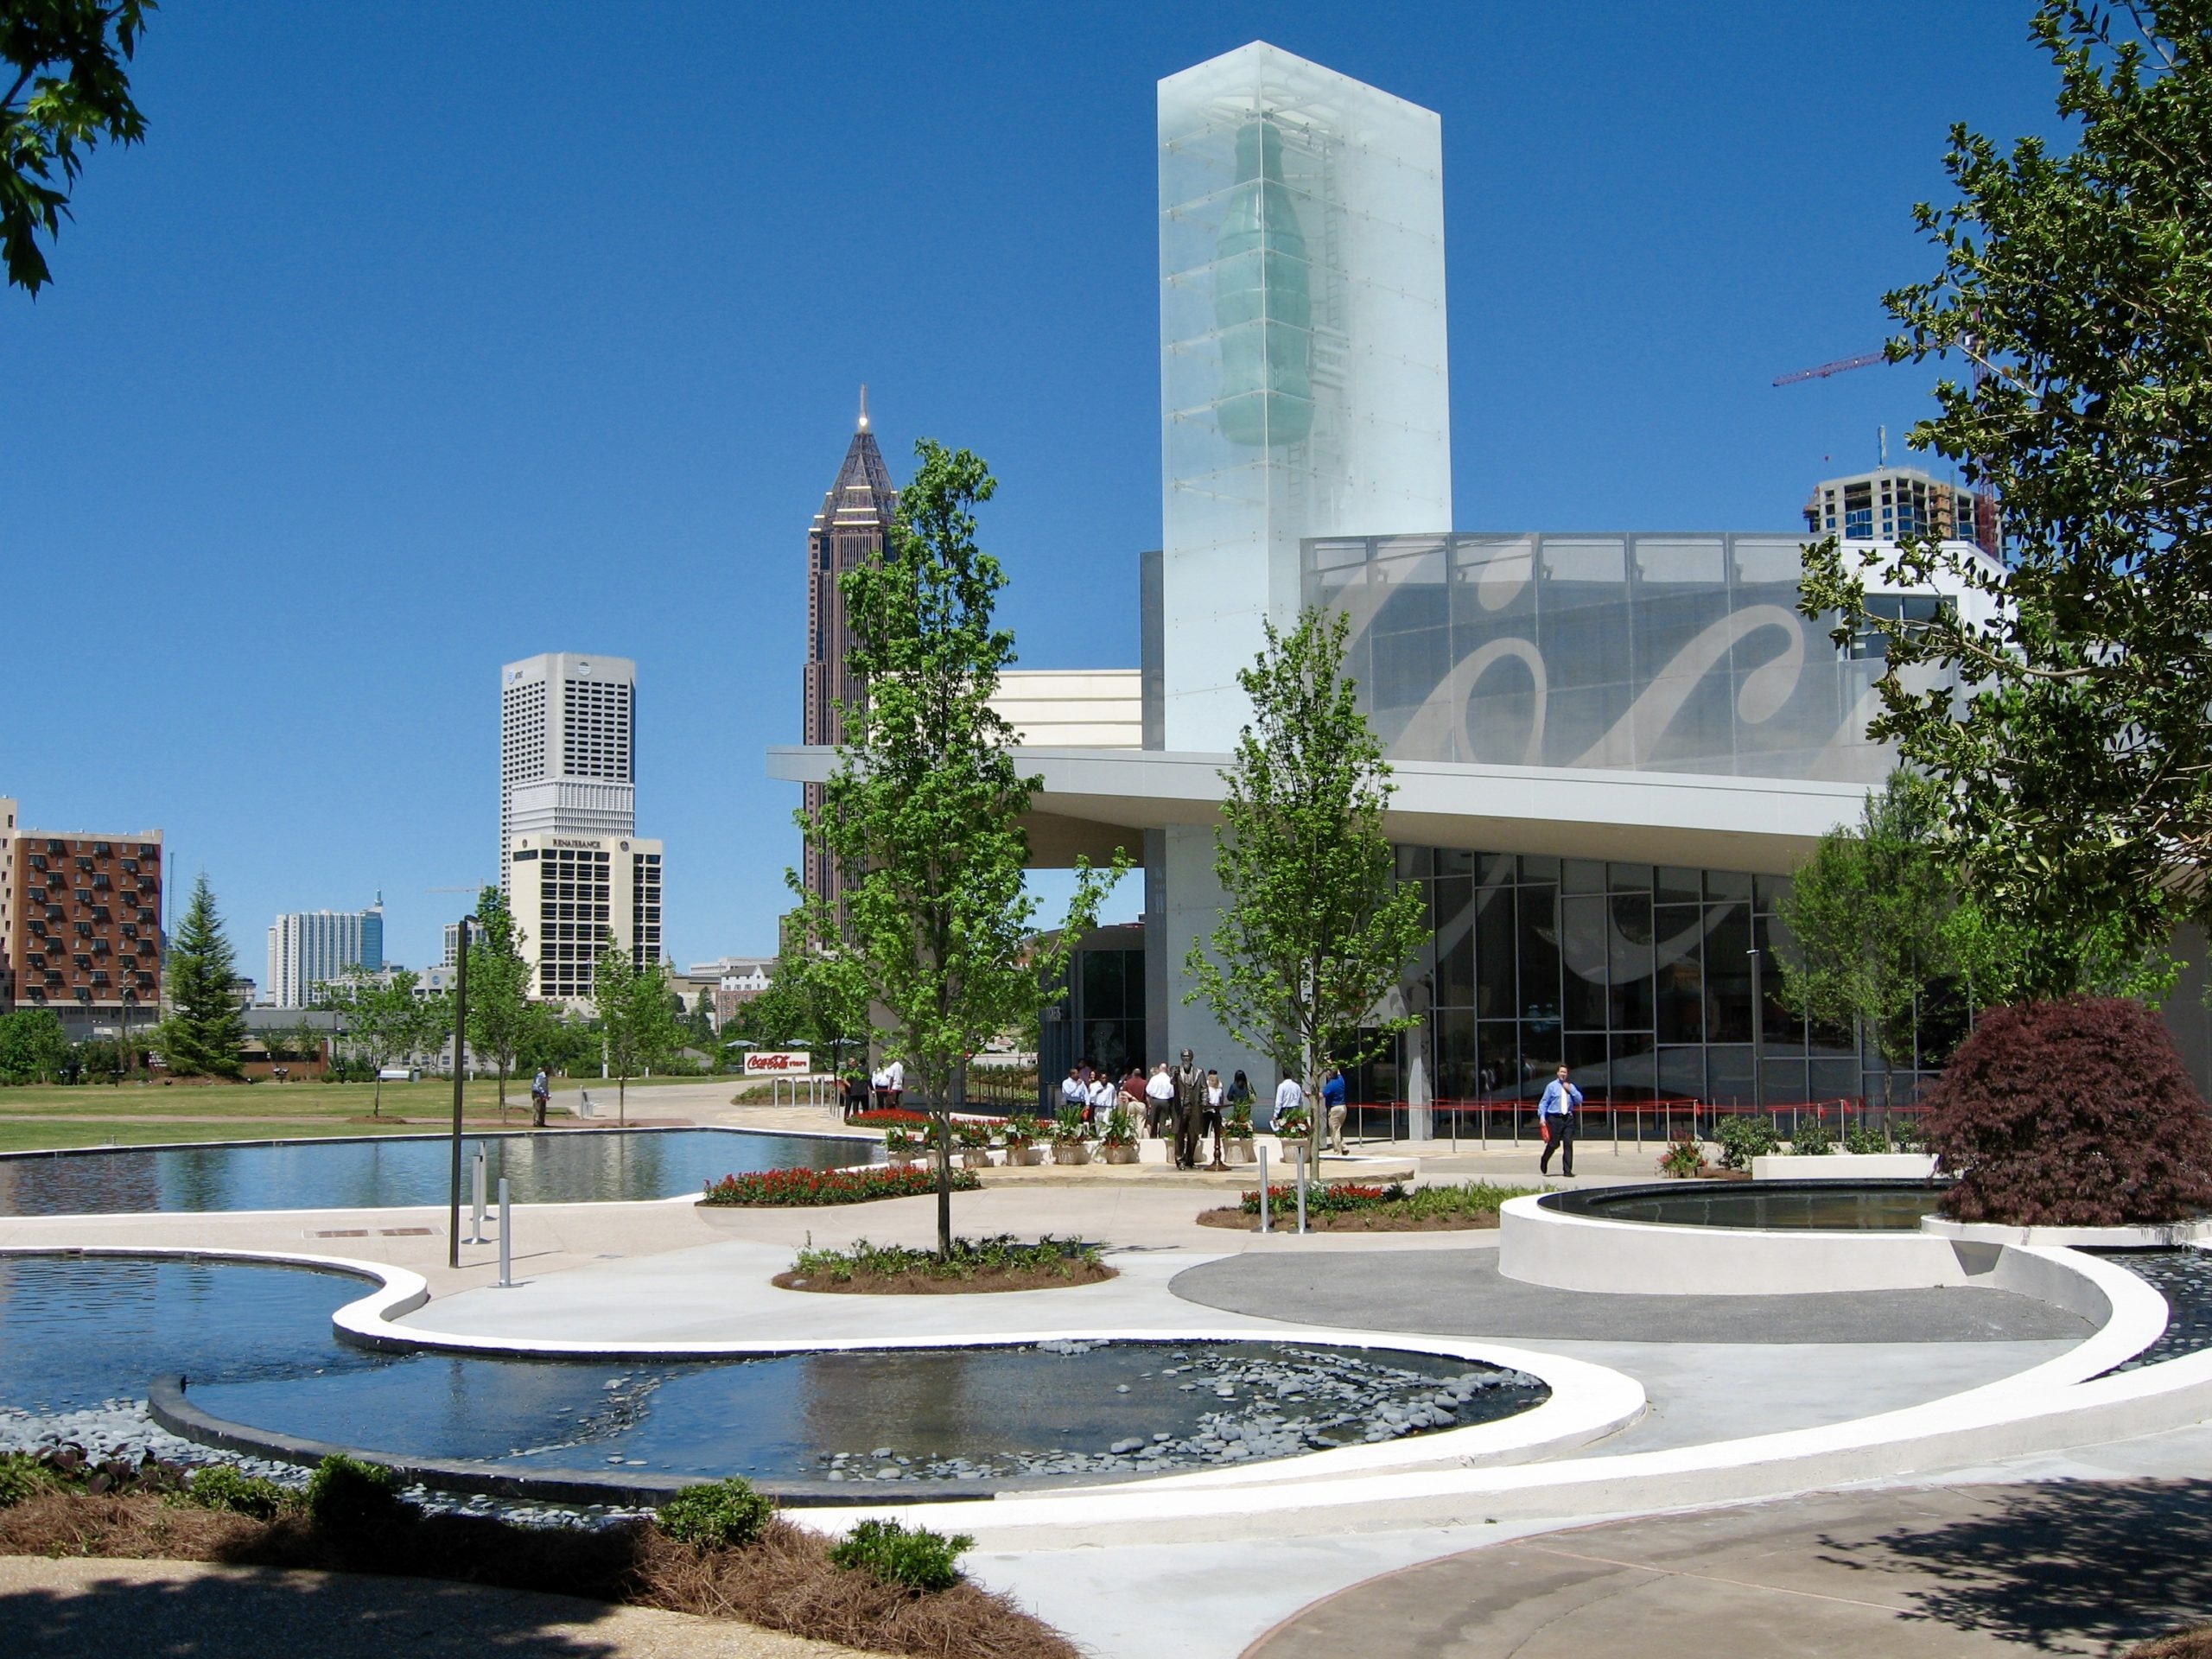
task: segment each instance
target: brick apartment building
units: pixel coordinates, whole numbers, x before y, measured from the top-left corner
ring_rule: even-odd
[[[162,837],[158,830],[121,835],[48,831],[20,826],[16,802],[0,802],[0,1007],[54,1009],[73,1038],[83,1038],[99,1027],[148,1027],[159,1018],[162,981]]]

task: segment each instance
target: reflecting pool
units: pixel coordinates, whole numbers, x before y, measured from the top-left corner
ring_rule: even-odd
[[[814,1354],[739,1360],[657,1363],[528,1360],[367,1351],[336,1341],[329,1313],[367,1287],[353,1276],[236,1262],[41,1256],[0,1259],[0,1407],[59,1413],[143,1395],[151,1376],[181,1373],[199,1409],[251,1427],[407,1457],[492,1461],[511,1469],[714,1476],[737,1472],[773,1483],[1102,1479],[1271,1457],[1501,1419],[1539,1404],[1548,1393],[1537,1378],[1464,1360],[1398,1351],[1338,1349],[1284,1342],[1100,1343],[1066,1339],[1014,1347]]]
[[[210,1211],[441,1205],[448,1201],[451,1141],[447,1137],[408,1135],[365,1140],[108,1149],[0,1158],[0,1216],[156,1211]],[[869,1140],[711,1128],[564,1131],[468,1135],[463,1151],[485,1147],[490,1192],[505,1175],[515,1203],[652,1199],[693,1192],[728,1173],[794,1166],[825,1168],[880,1160],[880,1142]]]
[[[1546,1206],[1581,1217],[1649,1224],[1755,1230],[1917,1230],[1923,1217],[1936,1211],[1945,1191],[1943,1184],[1922,1181],[1691,1181],[1551,1193],[1540,1201]]]

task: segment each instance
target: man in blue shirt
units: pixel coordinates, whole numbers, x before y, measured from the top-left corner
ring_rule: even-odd
[[[1562,1176],[1572,1179],[1577,1110],[1584,1101],[1582,1092],[1569,1081],[1569,1068],[1563,1063],[1558,1066],[1555,1079],[1547,1085],[1539,1105],[1540,1123],[1549,1132],[1540,1160],[1540,1173],[1549,1175],[1548,1164],[1555,1150],[1562,1154]]]
[[[1325,1074],[1322,1087],[1322,1098],[1325,1114],[1325,1130],[1333,1151],[1340,1156],[1346,1151],[1343,1130],[1348,1113],[1346,1083],[1340,1070],[1332,1067]]]

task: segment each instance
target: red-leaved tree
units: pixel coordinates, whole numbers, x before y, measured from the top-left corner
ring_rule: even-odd
[[[2212,1207],[2212,1135],[2203,1103],[2158,1016],[2135,1001],[2109,998],[2078,998],[1999,1008],[1984,1015],[1929,1095],[1929,1143],[1959,1179],[1943,1201],[1944,1212],[1960,1220],[2024,1225],[2107,1225],[2170,1222]]]

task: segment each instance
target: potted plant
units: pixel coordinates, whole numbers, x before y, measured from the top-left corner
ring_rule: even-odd
[[[955,1138],[960,1152],[963,1167],[973,1169],[990,1166],[990,1132],[988,1125],[975,1122],[962,1122],[955,1127]]]
[[[1068,1104],[1060,1109],[1052,1132],[1053,1162],[1062,1165],[1080,1165],[1089,1160],[1088,1132],[1083,1122],[1080,1109]]]
[[[1126,1106],[1116,1104],[1109,1112],[1102,1141],[1103,1161],[1111,1164],[1131,1164],[1137,1161],[1139,1154],[1138,1138],[1133,1116]]]
[[[1230,1109],[1222,1131],[1226,1160],[1232,1164],[1250,1164],[1255,1161],[1255,1155],[1251,1108],[1249,1103],[1240,1103]]]
[[[1014,1115],[1008,1119],[1006,1132],[1008,1166],[1032,1166],[1041,1162],[1041,1148],[1036,1144],[1045,1135],[1044,1125],[1033,1116],[1026,1112]]]
[[[895,1126],[885,1131],[884,1141],[887,1162],[893,1165],[911,1164],[920,1160],[924,1149],[921,1142],[904,1127]]]
[[[1694,1136],[1684,1135],[1675,1138],[1666,1153],[1657,1160],[1660,1171],[1678,1179],[1686,1179],[1695,1176],[1704,1170],[1707,1161],[1701,1144]]]
[[[1301,1104],[1277,1116],[1273,1125],[1273,1131],[1286,1146],[1286,1158],[1289,1143],[1305,1139],[1310,1135],[1312,1121],[1307,1109]]]

